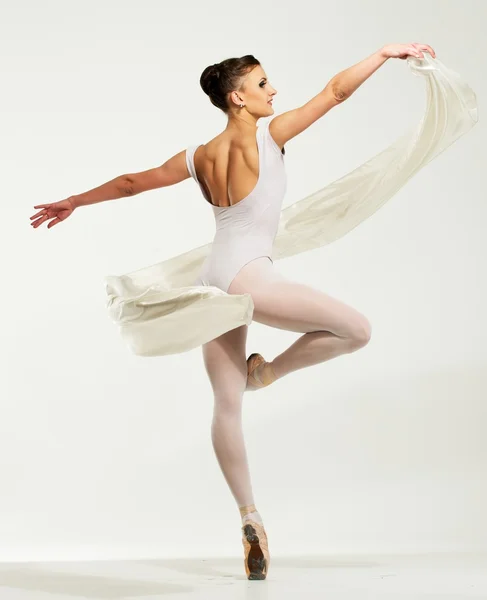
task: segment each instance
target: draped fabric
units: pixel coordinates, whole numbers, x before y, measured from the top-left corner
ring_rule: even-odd
[[[272,257],[274,261],[321,247],[343,236],[373,214],[399,190],[411,177],[474,126],[478,119],[476,95],[459,75],[425,52],[424,59],[408,57],[407,62],[412,74],[423,78],[426,92],[425,110],[419,123],[401,136],[390,146],[351,172],[310,195],[282,209]],[[108,315],[119,327],[123,339],[134,354],[141,356],[159,356],[189,351],[236,327],[251,324],[254,307],[250,294],[232,295],[212,286],[192,286],[211,247],[210,243],[164,261],[125,275],[105,277]]]

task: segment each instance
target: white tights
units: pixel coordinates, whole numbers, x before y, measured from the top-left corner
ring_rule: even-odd
[[[274,359],[271,363],[277,378],[304,367],[323,362],[343,354],[352,352],[366,345],[370,338],[370,325],[365,317],[354,309],[322,292],[303,284],[290,281],[282,276],[266,256],[253,261],[240,270],[228,289],[229,294],[251,293],[254,304],[253,320],[276,328],[303,333],[292,345]],[[218,462],[228,485],[239,507],[253,505],[254,501],[242,427],[242,402],[247,380],[246,345],[248,327],[244,325],[228,332],[203,346],[204,363],[214,392],[214,412],[212,424],[212,441]],[[254,513],[250,517],[260,520],[259,515]]]

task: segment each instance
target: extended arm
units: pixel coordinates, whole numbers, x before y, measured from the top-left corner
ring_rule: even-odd
[[[41,210],[30,217],[31,225],[35,230],[46,221],[48,229],[68,218],[76,208],[87,205],[134,195],[152,189],[172,185],[190,177],[186,163],[186,150],[183,150],[158,167],[137,173],[122,175],[82,194],[71,196],[58,202],[39,205],[33,207]]]
[[[323,90],[304,105],[276,117],[270,122],[269,130],[276,143],[282,147],[288,141],[306,129],[335,106],[341,103],[348,98],[381,66],[390,58],[405,58],[409,55],[419,58],[423,58],[422,49],[426,50],[435,56],[434,52],[431,47],[423,44],[388,44],[358,63],[336,74],[327,84]]]
[[[186,151],[184,150],[172,157],[162,165],[142,172],[121,175],[93,189],[78,195],[71,196],[70,199],[75,208],[114,199],[132,196],[153,189],[170,186],[180,182],[190,177],[186,164]]]

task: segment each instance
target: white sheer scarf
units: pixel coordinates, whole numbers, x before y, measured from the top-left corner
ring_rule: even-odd
[[[283,208],[273,251],[274,261],[323,246],[343,236],[373,214],[403,186],[413,175],[474,126],[478,119],[476,95],[459,75],[425,52],[424,59],[408,57],[407,64],[414,75],[423,77],[426,91],[426,107],[420,122],[383,151],[341,178],[303,199]],[[188,351],[242,325],[251,323],[254,306],[250,294],[230,295],[215,287],[192,286],[211,247],[210,243],[164,261],[125,275],[105,277],[110,319],[119,325],[122,337],[135,354],[141,356],[160,356]]]

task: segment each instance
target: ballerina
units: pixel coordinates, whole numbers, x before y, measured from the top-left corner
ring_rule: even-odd
[[[136,195],[148,190],[174,185],[191,177],[197,182],[204,200],[210,204],[215,216],[216,230],[211,248],[199,265],[197,275],[191,283],[199,291],[208,288],[226,296],[250,298],[253,320],[272,327],[301,333],[300,337],[286,350],[268,362],[257,352],[247,357],[246,346],[248,323],[232,326],[222,334],[202,344],[203,358],[214,396],[214,412],[211,431],[214,450],[223,474],[240,511],[245,571],[248,579],[261,580],[267,578],[270,562],[268,542],[262,518],[255,504],[242,430],[242,404],[244,392],[262,389],[292,372],[363,348],[370,340],[371,326],[366,317],[355,309],[317,289],[285,278],[274,268],[273,251],[286,188],[285,145],[335,107],[342,103],[389,58],[405,59],[409,57],[422,60],[426,51],[433,59],[437,57],[429,44],[388,44],[357,64],[335,75],[321,92],[302,106],[279,115],[259,126],[257,120],[274,115],[273,100],[276,93],[259,61],[251,55],[228,59],[205,68],[199,83],[214,105],[228,116],[227,128],[205,144],[192,146],[176,154],[159,167],[138,173],[122,175],[92,190],[55,203],[34,206],[41,210],[30,218],[34,229],[47,222],[48,229],[65,220],[79,207],[112,199]]]

